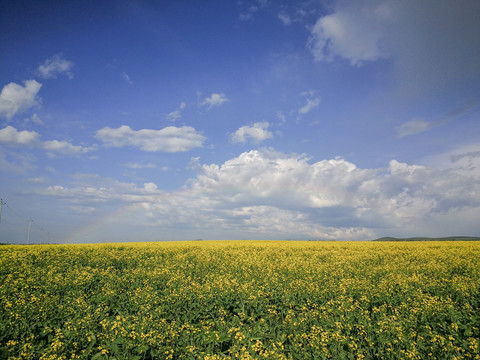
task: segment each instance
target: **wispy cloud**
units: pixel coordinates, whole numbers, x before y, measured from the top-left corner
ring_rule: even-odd
[[[75,64],[71,61],[64,59],[62,54],[57,54],[48,59],[41,65],[37,68],[37,72],[43,79],[55,78],[59,75],[62,74],[66,75],[69,79],[73,79],[73,74],[72,69]]]
[[[422,119],[414,119],[404,123],[396,128],[399,137],[405,137],[405,136],[417,134],[428,130],[434,126],[434,123],[426,121]]]
[[[457,120],[466,114],[475,109],[479,107],[479,101],[470,101],[462,106],[458,106],[453,108],[441,116],[433,120],[429,121],[419,118],[415,118],[411,120],[405,122],[396,128],[397,133],[399,137],[403,137],[418,134],[424,132],[438,126],[441,126]]]
[[[284,25],[288,25],[291,24],[292,20],[291,19],[287,14],[281,13],[277,15],[279,19]]]
[[[280,120],[282,124],[285,124],[287,120],[286,116],[283,112],[279,111],[276,112],[276,117]]]
[[[309,91],[301,94],[302,95],[306,98],[306,102],[298,111],[298,113],[302,115],[305,114],[309,113],[311,111],[319,105],[321,101],[321,97],[315,97],[313,91]]]
[[[173,111],[168,114],[167,113],[166,120],[169,121],[174,122],[182,118],[181,112],[180,110],[176,110],[174,111]]]
[[[127,164],[123,164],[123,166],[133,169],[153,168],[154,168],[158,167],[154,164],[150,163],[145,164],[139,163],[125,163]]]
[[[186,107],[186,103],[184,102],[182,102],[176,110],[171,112],[168,115],[167,113],[166,120],[169,121],[174,122],[182,118],[182,112]]]
[[[8,173],[15,173],[20,174],[29,172],[35,168],[35,161],[34,157],[30,154],[22,154],[5,148],[0,151],[0,168],[3,172]]]
[[[130,76],[124,71],[123,70],[122,75],[123,77],[126,82],[132,85],[133,83],[133,81],[132,81]]]
[[[29,118],[25,119],[25,122],[32,122],[37,125],[44,125],[44,122],[42,121],[37,113],[35,113]]]

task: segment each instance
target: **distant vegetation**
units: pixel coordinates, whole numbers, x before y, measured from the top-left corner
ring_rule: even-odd
[[[384,237],[373,240],[374,241],[480,241],[480,237],[460,236],[453,236],[449,237],[441,237],[437,238],[421,237],[401,238],[389,237]]]

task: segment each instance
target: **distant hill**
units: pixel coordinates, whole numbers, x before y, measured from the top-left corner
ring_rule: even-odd
[[[373,240],[374,241],[480,241],[480,237],[460,236],[453,236],[449,237],[441,237],[437,238],[421,237],[401,238],[389,237],[384,237]]]

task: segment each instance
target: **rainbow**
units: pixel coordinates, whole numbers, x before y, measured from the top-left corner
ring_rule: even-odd
[[[103,235],[110,236],[112,227],[125,217],[125,221],[122,221],[123,225],[127,223],[127,215],[130,215],[142,206],[139,204],[130,204],[96,219],[68,234],[60,243],[64,244],[92,242],[110,242],[115,240],[103,237],[102,241],[97,239]]]

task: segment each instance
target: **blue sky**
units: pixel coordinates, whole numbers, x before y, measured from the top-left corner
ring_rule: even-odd
[[[477,0],[453,1],[280,1],[262,0],[240,1],[4,1],[0,2],[0,194],[4,202],[0,225],[0,242],[22,243],[27,240],[30,221],[30,242],[97,242],[207,239],[323,239],[360,240],[386,236],[419,236],[480,235],[480,4]]]

